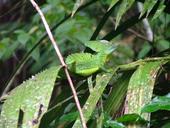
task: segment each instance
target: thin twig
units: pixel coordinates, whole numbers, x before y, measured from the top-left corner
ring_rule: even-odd
[[[76,91],[73,84],[72,80],[68,71],[67,66],[65,63],[61,53],[54,38],[47,22],[42,12],[37,4],[34,0],[30,0],[30,1],[39,14],[41,18],[46,30],[49,37],[55,50],[60,61],[63,67],[67,78],[71,89],[73,94],[74,99],[78,110],[79,112],[82,125],[83,128],[87,128],[85,118],[84,118],[82,110],[80,104],[79,99],[78,99]]]
[[[5,88],[0,98],[0,102],[2,98],[3,99],[4,96],[8,94],[7,93],[10,89],[15,78],[21,71],[21,70],[30,57],[31,53],[36,49],[47,36],[47,33],[44,33],[40,38],[35,44],[22,59],[13,72],[7,81],[5,85]],[[59,22],[52,27],[51,30],[52,32],[56,29],[62,24],[66,21],[71,17],[71,13],[69,14]],[[80,11],[90,5],[96,2],[97,2],[97,0],[93,0],[83,5],[79,8],[78,8],[77,12]]]

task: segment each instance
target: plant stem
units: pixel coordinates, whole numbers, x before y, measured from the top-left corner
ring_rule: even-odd
[[[0,98],[1,101],[3,98],[7,93],[9,91],[12,84],[15,78],[20,72],[23,67],[28,60],[31,54],[41,43],[47,36],[47,33],[44,33],[40,38],[30,50],[22,59],[13,72],[10,77],[7,81],[5,85],[6,85],[4,90]],[[51,30],[52,31],[53,31],[66,21],[71,17],[71,13],[69,14],[59,22],[52,27]],[[96,2],[97,2],[97,0],[93,0],[81,6],[77,11],[77,12]]]
[[[80,105],[79,99],[78,99],[76,91],[73,84],[72,80],[68,71],[67,66],[64,61],[64,58],[63,58],[59,48],[54,38],[47,22],[41,10],[37,4],[34,0],[30,0],[30,1],[39,14],[41,18],[46,30],[50,40],[51,40],[51,42],[54,48],[61,63],[64,69],[66,76],[68,80],[68,82],[72,91],[73,95],[77,108],[79,112],[80,117],[82,125],[83,128],[87,128],[85,119]]]

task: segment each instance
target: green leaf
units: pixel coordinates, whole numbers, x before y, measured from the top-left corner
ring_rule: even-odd
[[[155,43],[156,47],[160,52],[166,50],[168,48],[170,48],[170,42],[167,40],[164,39],[160,40]]]
[[[102,95],[105,88],[110,80],[112,75],[110,74],[102,74],[104,75],[99,74],[98,76],[97,74],[96,80],[96,84],[94,88],[90,94],[90,95],[87,100],[84,106],[83,107],[83,111],[86,122],[87,121],[91,118],[90,117],[95,109],[96,105],[98,101]],[[78,118],[72,128],[79,128],[81,124],[80,119]]]
[[[79,115],[79,113],[77,112],[73,112],[66,114],[61,117],[59,121],[60,123],[65,122],[71,122],[75,120],[76,120]]]
[[[5,48],[8,50],[4,50],[4,52],[2,56],[3,60],[9,59],[11,56],[15,51],[18,47],[19,43],[18,45],[18,42],[13,42],[13,43]]]
[[[5,60],[11,57],[11,56],[14,52],[18,46],[18,42],[11,42],[13,41],[9,38],[2,38],[4,39],[0,40],[0,59]]]
[[[136,0],[123,0],[120,6],[116,17],[116,21],[115,28],[117,28],[119,24],[122,17],[128,9],[132,6],[135,1]]]
[[[20,30],[14,32],[18,34],[18,35],[17,39],[20,43],[24,45],[29,41],[30,37],[30,35],[24,31]]]
[[[72,18],[76,12],[81,5],[83,4],[84,0],[76,0],[76,4],[75,2],[74,7],[72,13]]]
[[[110,93],[106,101],[105,100],[104,108],[104,112],[105,112],[110,115],[114,115],[119,109],[121,106],[124,99],[126,95],[127,90],[130,77],[132,73],[130,72],[125,72],[118,80],[117,78],[117,82],[114,84],[113,88]],[[114,71],[113,74],[115,73]]]
[[[108,10],[109,10],[120,0],[112,0],[110,6]]]
[[[109,54],[113,52],[116,48],[117,47],[108,41],[104,40],[99,40],[97,41],[88,41],[84,43],[85,46],[91,49],[96,52],[103,52],[107,54]]]
[[[143,113],[149,113],[154,112],[160,110],[166,110],[170,111],[170,93],[164,96],[158,96],[154,98],[151,102],[143,107],[141,111]]]
[[[75,19],[71,19],[67,21],[62,24],[58,27],[59,28],[55,30],[56,35],[65,35],[63,36],[68,35],[69,32],[74,28],[76,27],[74,27],[76,24],[76,20]]]
[[[37,64],[39,60],[40,62],[40,49],[38,48],[36,49],[32,52],[32,55],[31,55],[34,60],[37,61]]]
[[[138,55],[138,59],[144,58],[148,53],[151,49],[152,47],[151,48],[150,44],[146,43],[142,46],[141,50]]]
[[[128,114],[124,115],[116,119],[116,121],[123,123],[138,123],[136,122],[141,123],[146,123],[146,122],[140,115],[136,114]]]
[[[164,1],[166,0],[162,0],[160,4],[159,5],[159,6],[154,15],[152,19],[153,20],[159,17],[163,12],[166,6],[165,4],[164,6]]]
[[[118,122],[111,120],[110,120],[106,121],[106,123],[104,124],[104,128],[125,128],[125,127],[122,123],[118,123]]]
[[[157,2],[156,0],[145,0],[143,7],[143,9],[139,17],[140,18],[146,13],[147,13],[146,17],[148,17],[149,14],[154,6]]]
[[[38,125],[40,120],[43,115],[47,110],[49,102],[54,85],[56,78],[58,75],[58,71],[60,70],[61,66],[57,66],[59,67],[54,67],[44,71],[38,74],[25,82],[11,91],[11,92],[4,104],[3,107],[1,114],[1,121],[0,125],[3,126],[11,128],[17,128],[19,115],[19,110],[23,111],[23,116],[22,127],[28,127],[30,128]]]
[[[161,128],[170,128],[170,123],[166,123],[168,124],[163,125]]]
[[[127,107],[125,109],[126,114],[134,114],[132,113],[140,114],[141,112],[141,108],[145,105],[149,103],[152,97],[153,88],[154,86],[157,75],[158,72],[162,65],[166,63],[168,61],[162,60],[163,61],[159,60],[160,61],[156,61],[144,62],[143,64],[139,65],[138,69],[134,72],[130,80],[127,93],[126,100],[126,105]],[[144,114],[142,117],[147,120],[149,120],[149,116],[148,114]]]
[[[61,122],[64,121],[65,119],[65,118],[64,116],[64,120],[60,120],[62,119],[60,118],[64,115],[62,114],[68,115],[64,113],[66,113],[69,111],[67,110],[66,110],[70,104],[75,105],[71,107],[75,107],[72,109],[76,111],[76,108],[75,103],[72,103],[73,95],[72,97],[72,92],[70,91],[70,87],[68,86],[64,86],[63,85],[62,90],[59,95],[58,94],[56,98],[55,99],[54,101],[53,99],[53,104],[50,105],[48,110],[43,116],[40,123],[39,128],[49,128],[52,124],[52,126],[56,127],[61,124],[61,125],[66,122]],[[83,86],[82,85],[83,89],[79,91],[77,91],[77,95],[79,96],[85,93],[87,88],[85,87],[87,86]],[[72,118],[72,120],[74,120],[73,117],[74,119],[74,115],[72,112],[71,116],[68,112],[70,118]],[[77,117],[79,116],[78,114]],[[66,92],[68,93],[65,93]],[[75,115],[76,117],[76,114]]]
[[[114,120],[112,120],[112,116],[111,118],[108,114],[104,113],[106,114],[103,114],[103,119],[104,117],[103,124],[104,128],[125,128],[125,126],[121,123],[118,122]]]

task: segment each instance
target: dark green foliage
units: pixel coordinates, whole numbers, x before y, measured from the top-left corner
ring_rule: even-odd
[[[39,3],[42,10],[50,26],[53,26],[52,30],[68,67],[82,107],[85,119],[89,128],[97,128],[101,127],[108,128],[118,128],[146,126],[169,128],[169,115],[170,105],[169,90],[163,89],[161,90],[153,85],[163,83],[168,85],[170,78],[169,68],[170,58],[169,54],[170,43],[169,41],[170,37],[169,30],[170,18],[168,15],[169,2],[165,0],[78,0],[74,1],[62,0],[47,0]],[[13,14],[14,19],[11,21],[5,20],[6,24],[0,25],[0,75],[1,93],[5,89],[10,90],[9,95],[1,97],[2,102],[0,127],[9,128],[27,127],[32,128],[54,128],[58,127],[63,128],[77,128],[81,127],[80,118],[63,70],[59,72],[60,66],[56,68],[49,68],[60,64],[56,57],[56,54],[48,39],[42,23],[39,16],[30,7],[29,1],[19,3],[21,9],[17,9],[19,13],[12,12],[14,2],[8,5],[12,9],[5,14],[0,15],[0,22],[2,17],[7,17],[8,20],[12,18],[6,14]],[[150,21],[150,26],[154,34],[154,40],[148,42],[146,29],[141,21],[146,18]],[[40,71],[47,68],[48,69],[17,87],[21,82]],[[143,2],[143,8],[141,12],[137,11],[136,2]],[[157,92],[166,96],[154,96],[154,88]],[[5,9],[0,6],[0,11]],[[134,34],[127,33],[129,31]],[[160,113],[162,119],[159,118]]]
[[[166,96],[158,96],[154,98],[153,99],[150,103],[144,106],[141,111],[143,113],[149,113],[154,112],[160,110],[166,110],[170,111],[170,98],[168,93]]]

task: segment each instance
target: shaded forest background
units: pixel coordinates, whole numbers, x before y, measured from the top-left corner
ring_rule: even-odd
[[[91,3],[87,7],[80,10],[71,18],[67,18],[72,11],[76,1],[72,0],[65,0],[61,1],[51,0],[43,0],[39,1],[35,1],[38,3],[46,17],[51,29],[57,25],[57,29],[53,29],[53,33],[61,50],[62,54],[65,58],[72,53],[87,51],[92,52],[83,45],[83,43],[93,38],[95,30],[100,26],[99,23],[104,22],[104,27],[100,28],[99,33],[94,39],[107,39],[115,45],[117,46],[117,50],[112,54],[108,65],[114,68],[120,65],[127,64],[135,61],[149,59],[147,58],[165,57],[169,57],[170,51],[170,0],[165,0],[164,5],[166,6],[164,10],[156,19],[152,20],[153,13],[157,12],[153,8],[150,15],[145,19],[146,21],[142,21],[146,15],[141,18],[133,19],[136,15],[140,14],[141,11],[136,3],[121,17],[120,26],[115,30],[116,16],[119,11],[119,3],[115,5],[115,8],[109,13],[110,0],[103,0],[85,1]],[[29,1],[24,0],[20,1],[16,0],[1,0],[0,3],[0,86],[1,95],[13,75],[22,59],[33,47],[33,50],[30,55],[29,59],[25,60],[22,68],[12,81],[10,89],[11,90],[24,81],[39,72],[50,67],[56,66],[60,63],[56,58],[56,54],[52,47],[48,38],[43,37],[46,32],[39,16]],[[169,61],[160,66],[161,72],[157,73],[159,77],[155,78],[155,85],[153,91],[152,99],[156,96],[164,96],[170,93],[170,70]],[[156,126],[161,127],[170,120],[170,115],[169,111],[170,105],[167,103],[167,108],[162,110],[154,111],[151,115],[151,127],[156,128]],[[114,77],[105,89],[104,94],[100,94],[105,104],[105,102],[111,93],[116,87],[111,85],[117,85],[121,79],[126,73],[131,75],[135,72],[134,68],[127,71],[118,72],[118,76]],[[61,80],[55,84],[58,86],[53,90],[53,97],[61,96],[60,91],[62,90],[70,92],[67,87],[67,82],[65,77],[61,72]],[[76,86],[81,87],[79,91],[88,89],[85,85],[88,82],[86,78],[77,76],[73,74],[72,78]],[[124,102],[123,100],[114,114],[110,115],[108,121],[111,117],[114,119],[121,116],[124,111]],[[85,103],[85,99],[91,94],[86,91],[80,97],[82,106]],[[61,101],[68,98],[66,95],[61,98],[58,102],[55,98],[50,102],[52,107],[61,100]],[[100,105],[102,101],[98,101],[96,106],[96,111],[100,110]],[[67,127],[72,126],[73,122],[70,123],[64,123]],[[93,127],[94,123],[90,120],[88,123]],[[60,23],[64,19],[70,19],[61,24]],[[71,111],[75,111],[75,106],[69,110]],[[64,107],[68,107],[71,103],[67,103]],[[129,21],[135,23],[129,26]],[[144,2],[144,0],[136,0],[139,2]],[[149,26],[145,26],[147,22]],[[128,81],[131,77],[127,77]],[[117,97],[121,97],[121,93]],[[126,100],[122,95],[122,99]],[[152,32],[149,35],[148,31]],[[79,86],[84,84],[84,87]],[[105,23],[104,19],[107,19]]]

